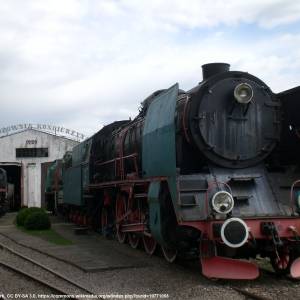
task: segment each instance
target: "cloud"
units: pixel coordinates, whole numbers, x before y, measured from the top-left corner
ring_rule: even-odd
[[[165,88],[178,81],[183,89],[193,88],[202,78],[201,65],[208,62],[223,61],[231,63],[233,69],[247,71],[261,78],[276,92],[299,85],[300,55],[299,51],[300,33],[295,24],[300,21],[300,3],[293,1],[256,0],[250,1],[187,1],[171,0],[160,1],[120,0],[116,1],[92,0],[37,1],[33,0],[0,0],[0,93],[2,116],[0,126],[23,121],[31,122],[56,123],[90,134],[111,121],[135,116],[140,102],[156,89]]]
[[[148,1],[143,1],[135,0],[129,1],[123,0],[115,2],[108,1],[110,8],[113,4],[115,7],[120,6],[129,11],[136,17],[149,22],[156,26],[163,26],[167,23],[174,26],[182,28],[182,26],[189,28],[208,27],[217,26],[221,24],[226,25],[237,25],[242,22],[247,23],[256,23],[260,26],[270,28],[280,25],[292,23],[299,20],[300,16],[300,3],[290,0],[255,0],[249,1],[229,0],[225,1],[221,0],[212,1],[206,0],[190,0],[186,2],[179,0],[168,0],[162,1],[158,0]],[[118,9],[116,13],[120,14]]]

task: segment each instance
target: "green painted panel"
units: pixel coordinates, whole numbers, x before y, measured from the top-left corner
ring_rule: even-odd
[[[154,181],[150,184],[148,192],[149,214],[150,220],[149,224],[152,236],[158,241],[158,243],[162,245],[166,245],[166,241],[165,243],[162,233],[161,218],[161,208],[159,198],[161,181]]]
[[[172,176],[168,177],[168,183],[169,189],[171,196],[171,197],[173,204],[174,211],[177,218],[177,221],[181,220],[181,217],[180,208],[178,205],[178,200],[177,202],[178,196],[177,181],[177,177],[175,176]]]
[[[87,162],[89,158],[90,154],[91,145],[92,143],[92,139],[90,138],[86,140],[77,145],[73,148],[72,155],[72,166],[76,166],[81,163]]]
[[[63,188],[64,200],[65,203],[75,205],[83,205],[82,188],[82,184],[81,167],[80,165],[78,166],[69,168],[65,170],[63,180],[64,184]]]
[[[148,109],[143,130],[142,157],[144,177],[167,176],[175,212],[177,214],[178,209],[177,204],[176,167],[175,119],[175,112],[178,94],[178,83],[156,97],[150,105]],[[160,199],[160,191],[161,183],[159,180],[151,182],[148,193],[148,198],[150,218],[150,228],[152,234],[158,242],[162,245],[168,246],[164,238],[162,224],[162,215]]]
[[[178,84],[175,84],[170,88],[157,96],[149,106],[146,117],[143,131],[142,154],[142,160],[144,176],[146,177],[159,176],[176,176],[176,161],[175,128],[175,112],[178,93]]]

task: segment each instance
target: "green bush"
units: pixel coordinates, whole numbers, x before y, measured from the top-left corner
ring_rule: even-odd
[[[49,217],[45,212],[46,211],[39,211],[31,213],[30,213],[28,217],[26,219],[24,225],[25,228],[29,230],[41,230],[48,229],[52,226],[51,225]]]
[[[27,218],[30,214],[37,212],[41,212],[46,213],[44,209],[35,207],[30,207],[32,208],[22,208],[18,213],[16,219],[16,224],[19,226],[24,226]]]
[[[29,212],[28,208],[22,208],[18,213],[16,217],[16,224],[19,226],[24,226],[25,220],[29,214]]]

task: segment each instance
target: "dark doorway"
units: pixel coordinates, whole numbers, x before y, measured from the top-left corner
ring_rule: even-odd
[[[4,164],[0,163],[0,167],[6,170],[7,174],[8,186],[8,195],[9,205],[10,211],[16,211],[20,209],[21,207],[21,167],[20,165],[10,164]]]
[[[46,208],[45,199],[45,187],[47,174],[48,168],[52,163],[53,162],[46,162],[41,164],[41,206],[42,208]]]

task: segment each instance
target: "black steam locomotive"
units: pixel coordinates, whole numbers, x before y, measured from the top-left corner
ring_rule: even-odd
[[[244,72],[230,71],[228,64],[214,63],[203,66],[203,81],[189,91],[180,90],[177,83],[168,89],[157,91],[143,101],[138,116],[133,120],[118,121],[106,126],[90,138],[74,148],[72,155],[68,154],[63,163],[63,206],[72,221],[81,224],[93,224],[101,227],[105,234],[115,233],[120,243],[127,241],[135,249],[142,241],[147,254],[153,254],[159,244],[166,259],[171,263],[178,255],[199,257],[204,276],[219,278],[254,279],[259,275],[257,265],[240,258],[269,257],[275,270],[280,273],[289,273],[294,277],[300,277],[300,247],[299,243],[300,221],[300,191],[299,184],[300,122],[297,113],[297,98],[300,94],[299,88],[274,94],[266,84],[256,77]],[[94,221],[101,220],[101,225]]]

